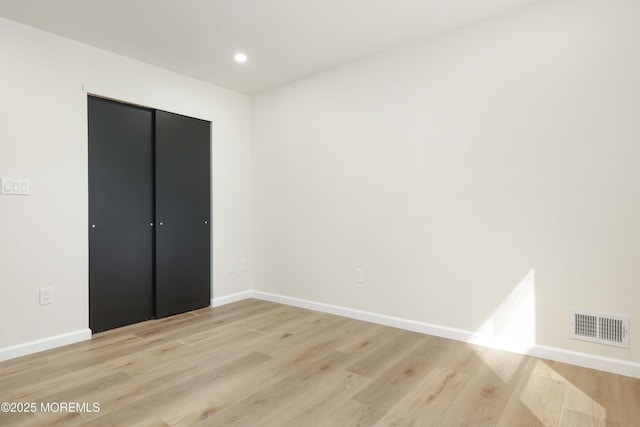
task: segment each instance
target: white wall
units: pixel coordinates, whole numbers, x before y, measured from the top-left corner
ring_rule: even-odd
[[[255,290],[340,306],[565,350],[635,362],[640,362],[640,192],[640,78],[640,2],[633,0],[571,0],[545,2],[457,31],[320,74],[255,96],[252,102]],[[631,316],[631,349],[622,349],[568,339],[568,314],[571,307]],[[365,268],[365,285],[354,285],[354,268]]]
[[[28,196],[0,196],[0,352],[34,341],[82,331],[88,329],[88,288],[87,103],[83,85],[102,94],[166,110],[214,121],[213,161],[213,297],[219,298],[251,289],[251,272],[230,275],[226,267],[228,259],[248,258],[251,266],[251,210],[250,97],[220,88],[5,20],[0,18],[0,177],[30,178],[32,195]],[[55,304],[39,307],[38,288],[49,286],[54,288]],[[4,356],[16,355],[16,351],[5,351]]]

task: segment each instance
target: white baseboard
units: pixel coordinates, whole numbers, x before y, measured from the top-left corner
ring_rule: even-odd
[[[252,297],[254,298],[342,316],[355,319],[450,339],[478,345],[556,361],[636,378],[640,378],[640,363],[605,357],[536,344],[515,342],[497,337],[478,334],[470,331],[463,330],[390,316],[354,309],[258,291],[252,291]]]
[[[82,341],[91,339],[92,333],[90,329],[86,329],[37,340],[28,342],[10,347],[0,348],[0,362],[11,359],[47,350]],[[252,297],[252,290],[242,292],[222,297],[211,299],[211,306],[215,307],[250,298]]]
[[[251,298],[254,292],[250,291],[245,291],[221,297],[211,299],[211,307],[216,307],[243,300],[246,299]]]
[[[469,331],[421,322],[323,303],[258,291],[245,291],[239,293],[212,299],[211,306],[216,307],[250,298],[254,298],[298,307],[370,322],[469,343],[561,362],[584,367],[623,375],[640,379],[640,363],[605,357],[536,344],[514,342],[497,337],[482,335]],[[78,342],[91,339],[91,329],[85,329],[0,349],[0,361],[6,360]]]
[[[17,345],[3,348],[0,348],[0,361],[8,360],[22,356],[35,353],[78,342],[91,339],[92,333],[90,329],[85,329],[38,340],[32,341]]]

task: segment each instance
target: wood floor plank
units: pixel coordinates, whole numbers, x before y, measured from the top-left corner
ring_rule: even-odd
[[[195,426],[284,426],[289,427],[342,426],[509,426],[607,426],[640,427],[640,380],[449,340],[265,301],[245,300],[220,307],[204,309],[95,334],[91,340],[0,363],[0,401],[46,403],[59,402],[98,403],[100,412],[54,411],[25,414],[0,412],[0,426]]]
[[[621,412],[618,418],[623,426],[636,424],[640,426],[640,380],[623,376],[616,376],[615,380],[619,381],[620,391],[620,402]]]
[[[416,387],[388,411],[384,417],[375,425],[380,426],[419,426],[423,427],[440,425],[432,415],[442,413],[451,405],[454,398],[468,379],[468,375],[438,366],[435,366]]]
[[[563,412],[559,427],[623,427],[620,423],[580,412],[569,409],[565,409]],[[634,425],[631,423],[630,427]]]
[[[391,330],[392,335],[386,337],[382,336],[379,345],[370,345],[372,340],[369,339],[363,343],[369,345],[366,354],[348,367],[348,370],[359,375],[372,377],[381,371],[386,369],[394,363],[405,356],[407,351],[411,350],[419,345],[424,337],[414,332],[398,330]]]
[[[523,375],[515,389],[498,423],[498,427],[509,427],[520,424],[529,426],[558,426],[561,418],[567,384],[565,382],[534,375]]]
[[[398,329],[394,328],[390,328],[382,325],[373,324],[366,322],[360,322],[367,326],[358,336],[351,340],[340,344],[335,349],[339,351],[353,355],[365,355],[387,342],[390,336],[394,336],[398,333]]]
[[[267,313],[263,316],[252,316],[236,323],[236,326],[254,330],[259,332],[266,333],[278,331],[285,331],[296,321],[309,315],[309,311],[300,308],[280,305],[274,305],[275,310]]]
[[[333,338],[334,334],[338,333],[347,324],[350,319],[341,318],[337,316],[327,316],[320,313],[311,313],[307,316],[301,318],[284,330],[275,332],[273,336],[278,338],[262,346],[258,350],[273,357],[279,357],[285,354],[290,354],[299,350],[312,347],[312,343],[316,345],[318,350],[321,348],[328,348]]]
[[[625,412],[622,406],[622,397],[620,387],[619,376],[609,373],[593,370],[556,362],[549,362],[548,366],[563,377],[567,383],[567,388],[564,406],[569,409],[596,417],[619,422],[623,421]]]
[[[270,411],[260,419],[260,424],[267,425],[281,426],[287,423],[282,421],[289,415],[298,415],[301,413],[306,413],[305,418],[299,419],[303,424],[314,425],[319,423],[323,420],[324,414],[319,414],[312,409],[322,407],[326,410],[327,406],[338,398],[345,401],[347,395],[355,393],[369,382],[368,379],[340,369],[322,379],[316,381],[314,387],[308,387],[296,394],[291,394],[279,405],[277,410]],[[312,417],[315,413],[316,417]]]
[[[309,398],[302,396],[305,400],[299,404],[299,408],[293,410],[282,418],[291,417],[280,424],[284,427],[295,427],[307,425],[319,425],[324,422],[328,414],[332,413],[352,395],[359,391],[370,382],[369,378],[363,377],[347,371],[345,371],[336,376],[338,381],[336,385],[321,388],[323,389],[312,388],[313,395]]]
[[[109,414],[101,415],[87,423],[88,426],[95,425],[103,425],[106,421],[120,425],[127,425],[127,423],[141,421],[145,418],[145,414],[150,412],[156,414],[161,408],[171,404],[177,396],[189,396],[204,389],[221,377],[242,371],[251,367],[259,366],[270,358],[260,353],[253,353],[223,365],[212,368],[204,367],[196,373],[181,377],[169,382],[158,382],[145,393],[132,395],[127,401],[122,401],[117,410]]]
[[[318,422],[317,426],[322,427],[334,427],[338,426],[351,427],[364,427],[373,426],[385,413],[372,406],[361,403],[354,400],[348,399],[343,402],[339,407],[329,413]]]
[[[464,426],[468,425],[494,427],[501,416],[513,391],[519,373],[524,370],[526,360],[524,356],[515,355],[522,359],[520,366],[511,376],[511,382],[505,382],[500,370],[496,368],[495,363],[486,363],[489,359],[498,358],[501,353],[496,350],[491,350],[476,356],[471,363],[465,356],[462,367],[476,366],[473,373],[463,385],[458,393],[453,399],[451,404],[441,413],[432,413],[434,425],[449,426]],[[511,366],[514,354],[504,354],[507,365]]]
[[[202,425],[214,425],[237,426],[260,425],[263,417],[276,410],[289,398],[303,392],[317,381],[327,377],[340,368],[346,363],[347,356],[343,353],[333,351],[323,358],[309,366],[294,372],[276,383],[269,385],[250,395],[236,404],[214,414],[209,418],[202,420]]]
[[[442,341],[435,337],[424,336],[418,340],[419,345],[409,351],[406,356],[394,364],[355,396],[353,400],[372,406],[385,413],[389,410],[408,393],[435,367],[439,359],[443,357],[442,350]]]

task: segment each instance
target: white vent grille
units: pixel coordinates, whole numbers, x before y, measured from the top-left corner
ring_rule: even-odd
[[[620,316],[582,311],[572,310],[570,317],[570,337],[576,339],[614,346],[626,348],[629,348],[629,318]]]

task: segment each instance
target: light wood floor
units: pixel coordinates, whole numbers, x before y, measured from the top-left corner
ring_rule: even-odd
[[[61,424],[67,425],[164,426],[352,426],[640,426],[640,380],[474,346],[458,342],[258,300],[247,300],[213,309],[209,308],[164,319],[151,321],[94,335],[93,340],[0,363],[0,402],[35,402],[38,414],[0,414],[0,426]],[[41,413],[39,405],[43,402],[98,402],[100,411],[91,413]]]

